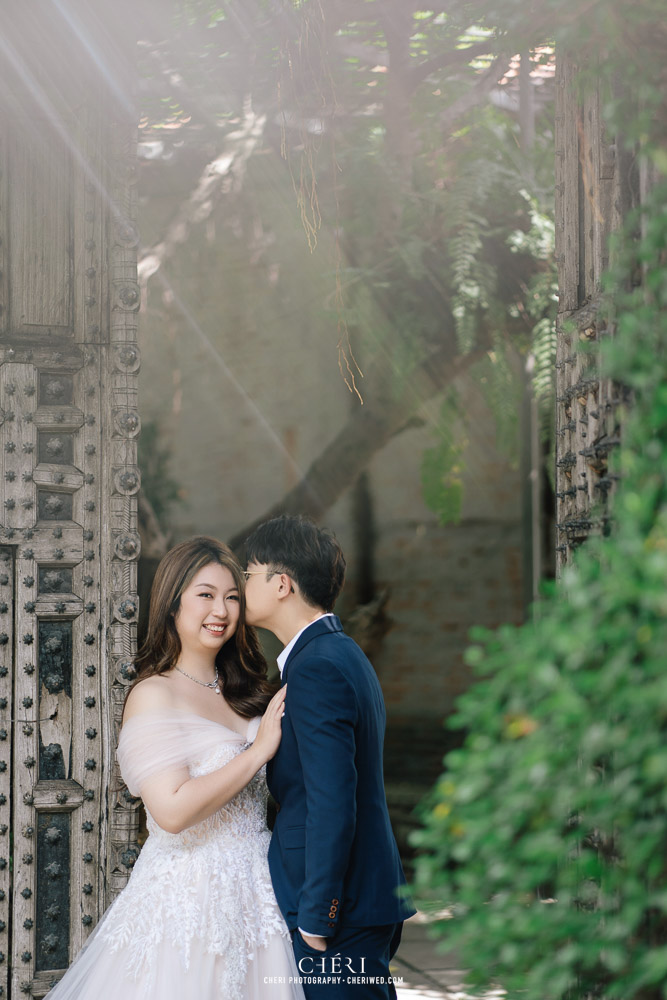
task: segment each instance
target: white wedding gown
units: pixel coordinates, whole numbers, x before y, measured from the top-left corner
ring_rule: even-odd
[[[250,784],[212,817],[178,834],[167,833],[147,814],[149,834],[126,887],[108,910],[62,980],[48,993],[48,1000],[304,1000],[289,935],[275,900],[266,857],[270,835],[265,823],[267,791],[263,767]],[[246,748],[256,735],[259,719],[250,720],[246,739],[217,723],[186,711],[154,712],[133,717],[122,727],[117,755],[124,780],[132,794],[139,795],[143,781],[159,773],[186,767],[193,778],[221,767]]]

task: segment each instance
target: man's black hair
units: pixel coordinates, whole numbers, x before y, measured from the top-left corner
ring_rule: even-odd
[[[287,573],[297,585],[305,602],[328,612],[332,611],[344,581],[346,563],[341,547],[332,532],[318,526],[306,517],[285,515],[261,524],[245,542],[247,561],[269,566],[274,571]]]

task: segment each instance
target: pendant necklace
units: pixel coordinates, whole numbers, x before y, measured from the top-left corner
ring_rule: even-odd
[[[175,665],[173,668],[201,686],[214,690],[217,695],[221,695],[222,693],[220,686],[218,669],[216,664],[215,671],[215,680],[212,682],[204,682],[191,675],[181,668]]]

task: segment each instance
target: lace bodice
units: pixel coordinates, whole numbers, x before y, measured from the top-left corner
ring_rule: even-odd
[[[266,781],[266,769],[264,765],[246,787],[217,812],[207,819],[177,834],[172,834],[163,830],[146,809],[148,831],[151,837],[175,848],[179,843],[184,847],[201,846],[213,839],[220,849],[229,849],[235,840],[243,842],[249,837],[258,836],[266,832],[266,811],[268,792]],[[248,742],[239,740],[239,743],[227,742],[189,764],[189,772],[192,778],[210,773],[228,763],[248,746]]]
[[[132,942],[132,970],[137,979],[152,975],[160,945],[166,940],[183,955],[183,961],[188,967],[193,940],[204,941],[206,950],[219,955],[221,968],[220,989],[226,1000],[242,1000],[241,984],[253,952],[275,934],[288,935],[275,901],[267,861],[270,834],[266,826],[267,785],[263,767],[243,790],[211,817],[177,834],[165,832],[147,812],[149,836],[136,863],[129,884],[113,905],[102,932],[109,948],[121,948]],[[122,730],[118,753],[121,770],[130,790],[136,795],[144,781],[158,773],[186,766],[193,778],[221,768],[250,745],[258,727],[251,722],[247,740],[214,722],[184,713],[132,717]]]

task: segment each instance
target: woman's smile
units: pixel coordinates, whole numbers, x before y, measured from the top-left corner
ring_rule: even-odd
[[[175,616],[175,623],[183,651],[188,652],[207,650],[217,653],[221,644],[232,637],[238,625],[240,614],[240,602],[237,584],[229,569],[213,563],[205,566],[196,574],[181,595],[179,608]],[[218,646],[212,647],[208,641],[209,637],[215,639]],[[206,635],[206,640],[202,635],[203,631]],[[205,615],[214,617],[201,617]]]
[[[227,623],[204,623],[202,627],[210,633],[218,637],[224,635],[227,629]]]

